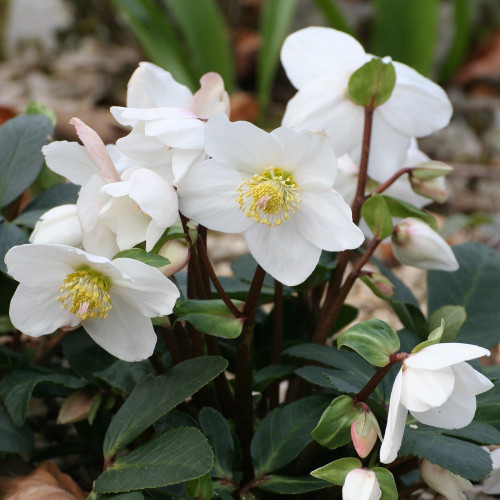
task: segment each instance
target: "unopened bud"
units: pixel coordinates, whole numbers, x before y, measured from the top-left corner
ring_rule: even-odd
[[[356,417],[351,426],[351,437],[356,451],[361,458],[365,458],[372,450],[377,440],[377,436],[381,436],[379,425],[374,415],[368,406],[363,403],[359,403],[363,405],[363,412]]]
[[[437,178],[448,175],[453,169],[450,165],[437,161],[429,161],[427,162],[423,162],[413,167],[411,172],[412,176],[418,179],[423,180],[428,180]]]
[[[376,500],[380,499],[382,492],[377,478],[373,470],[362,468],[357,468],[350,471],[346,476],[342,491],[342,496],[343,500]]]
[[[430,199],[439,203],[444,203],[447,199],[447,194],[443,177],[439,177],[428,179],[421,179],[414,176],[410,176],[410,180],[411,186],[414,192],[420,195]]]
[[[470,481],[450,472],[437,465],[433,464],[424,458],[420,464],[420,472],[422,478],[428,486],[438,493],[449,499],[465,499],[463,492],[471,490],[474,487]]]
[[[393,296],[394,292],[394,286],[391,281],[381,274],[374,272],[363,272],[360,277],[363,282],[379,297],[385,300],[389,300]]]
[[[66,398],[60,408],[57,419],[57,423],[62,425],[86,420],[90,410],[95,392],[85,389],[81,389],[74,392]]]
[[[31,243],[39,243],[62,244],[77,247],[82,247],[82,236],[80,223],[77,214],[76,204],[67,204],[54,207],[43,214],[35,225],[34,229],[29,239]]]
[[[187,243],[184,239],[170,239],[160,249],[158,252],[159,255],[168,259],[170,263],[158,269],[167,277],[176,273],[185,267],[189,261],[190,253],[190,249]]]
[[[424,269],[433,270],[454,271],[458,269],[459,265],[451,248],[442,237],[429,226],[420,220],[415,218],[406,218],[395,227],[392,237],[392,247],[394,255],[398,261],[404,264]]]

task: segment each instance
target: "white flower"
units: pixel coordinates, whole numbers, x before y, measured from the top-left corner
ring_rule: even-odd
[[[348,97],[348,83],[351,75],[372,58],[354,38],[342,32],[323,27],[308,27],[288,36],[281,50],[281,60],[289,79],[298,90],[296,96],[289,101],[283,121],[283,125],[301,129],[324,130],[332,139],[337,157],[349,152],[357,163],[360,156],[364,116],[364,109]],[[373,179],[383,182],[397,170],[404,161],[411,137],[425,136],[447,125],[452,114],[452,107],[443,89],[404,64],[393,61],[396,73],[396,84],[391,97],[374,111],[372,135],[368,172]]]
[[[258,263],[276,279],[287,285],[294,285],[302,282],[311,274],[319,260],[321,249],[332,251],[357,248],[364,239],[362,233],[353,223],[350,209],[339,194],[331,189],[336,176],[336,159],[326,135],[307,132],[300,133],[284,127],[275,130],[269,134],[247,122],[230,123],[225,115],[221,114],[210,119],[205,127],[206,151],[212,158],[190,168],[178,186],[179,199],[181,212],[211,229],[229,233],[243,232],[250,251]]]
[[[376,500],[380,499],[382,493],[375,473],[371,470],[363,468],[352,469],[347,475],[342,490],[342,500]]]
[[[73,328],[81,324],[96,343],[115,356],[126,361],[135,361],[147,358],[153,353],[156,342],[156,336],[149,318],[170,314],[179,295],[177,288],[157,269],[136,260],[121,258],[111,261],[107,258],[90,254],[82,250],[63,245],[37,244],[28,244],[14,247],[6,254],[5,261],[10,275],[20,283],[10,303],[10,317],[14,326],[22,332],[35,337],[51,333],[58,328]]]
[[[32,243],[50,243],[63,244],[76,247],[82,247],[82,233],[80,223],[77,214],[77,208],[75,204],[67,204],[54,207],[49,210],[42,215],[35,225],[34,229],[30,236],[29,241]]]
[[[448,429],[463,428],[472,421],[476,408],[475,396],[489,390],[493,385],[487,378],[475,370],[465,361],[491,354],[488,350],[474,345],[458,343],[442,343],[428,346],[406,358],[395,380],[391,394],[385,435],[380,451],[380,460],[384,463],[389,463],[395,460],[402,441],[408,410],[415,419],[425,424]]]
[[[82,239],[84,248],[93,253],[110,257],[120,250],[127,249],[146,240],[146,250],[150,251],[167,227],[175,223],[178,218],[178,202],[175,190],[165,177],[165,169],[160,167],[154,169],[145,167],[143,162],[132,162],[115,150],[106,148],[97,134],[80,120],[73,118],[70,122],[75,125],[77,133],[84,145],[62,141],[52,143],[42,149],[48,166],[57,173],[64,176],[74,183],[82,186],[77,204],[77,211],[82,229]],[[113,155],[120,170],[117,169],[111,155]]]
[[[482,483],[484,493],[491,494],[500,494],[500,447],[490,452],[486,447],[486,450],[490,453],[490,457],[492,461],[492,470],[484,480]]]
[[[470,481],[450,472],[437,465],[433,464],[424,458],[420,464],[420,471],[422,479],[435,491],[449,500],[466,500],[466,496],[463,492],[473,489],[473,485]]]
[[[146,159],[152,163],[172,162],[176,182],[180,179],[190,165],[207,158],[204,152],[204,121],[217,112],[229,113],[229,98],[220,75],[216,73],[208,73],[202,76],[200,89],[194,96],[187,87],[175,81],[170,73],[151,63],[142,62],[133,74],[128,84],[127,107],[112,106],[111,112],[117,121],[123,125],[132,126],[132,133],[116,142],[119,149],[129,156],[138,159]]]
[[[395,227],[392,237],[392,248],[394,255],[398,261],[404,264],[428,270],[455,271],[460,267],[451,248],[441,236],[425,223],[418,219],[414,218],[406,218]]]

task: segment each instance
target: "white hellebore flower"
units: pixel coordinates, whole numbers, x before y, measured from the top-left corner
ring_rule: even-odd
[[[422,478],[428,486],[448,500],[466,500],[467,498],[464,492],[473,489],[473,484],[468,480],[462,477],[452,473],[435,464],[432,464],[429,460],[423,459],[420,464],[420,472]]]
[[[76,247],[82,247],[82,232],[77,213],[77,208],[76,204],[66,204],[52,208],[43,214],[36,223],[33,231],[30,236],[29,241],[32,243],[48,243],[63,244]]]
[[[487,349],[473,345],[458,343],[443,343],[428,346],[413,354],[403,361],[403,365],[395,380],[391,394],[386,430],[380,452],[381,463],[389,463],[395,460],[402,441],[408,410],[415,419],[425,424],[448,429],[463,428],[472,421],[476,408],[476,396],[494,387],[491,381],[471,367],[466,361],[491,354]]]
[[[490,452],[486,447],[486,450],[490,453],[490,457],[492,461],[492,471],[488,475],[482,482],[483,492],[487,494],[495,495],[500,494],[500,447]]]
[[[175,285],[157,269],[133,259],[119,258],[112,261],[104,257],[90,254],[82,250],[64,245],[36,244],[27,244],[11,248],[7,253],[5,259],[9,274],[20,283],[10,303],[10,317],[14,326],[23,333],[33,336],[39,336],[51,333],[58,328],[70,329],[82,325],[95,342],[116,357],[126,361],[136,361],[145,359],[152,355],[156,342],[156,337],[150,318],[170,314],[180,293]]]
[[[283,120],[283,125],[295,128],[314,130],[324,130],[332,139],[337,157],[349,152],[355,161],[359,160],[363,130],[364,108],[350,99],[348,95],[348,82],[354,72],[373,58],[354,38],[347,34],[333,29],[321,27],[309,27],[289,35],[284,42],[281,53],[281,60],[288,77],[299,92],[289,101]],[[443,89],[403,63],[393,62],[396,73],[396,83],[391,97],[384,103],[376,108],[374,114],[368,170],[368,175],[379,182],[385,181],[403,164],[411,137],[425,136],[448,125],[452,112],[451,104]]]
[[[344,484],[342,488],[342,500],[376,500],[380,499],[382,493],[375,473],[371,470],[363,468],[358,468],[350,471],[346,476]]]
[[[214,114],[222,112],[229,115],[229,97],[224,88],[222,77],[216,73],[206,73],[200,80],[201,88],[193,95],[187,87],[175,81],[170,73],[152,63],[141,62],[129,81],[127,95],[127,107],[112,106],[111,113],[120,124],[133,127],[131,133],[118,141],[116,146],[129,157],[148,160],[152,163],[172,162],[173,173],[176,183],[192,163],[206,159],[204,151],[204,133],[205,121]]]
[[[417,218],[406,218],[395,227],[392,237],[392,248],[394,255],[398,261],[404,264],[428,270],[455,271],[460,268],[452,249],[441,236],[428,225]]]
[[[178,186],[180,209],[182,213],[211,229],[229,233],[243,232],[250,251],[262,268],[284,284],[295,285],[302,282],[311,274],[319,260],[321,250],[338,251],[360,247],[364,238],[360,230],[353,224],[350,208],[336,191],[331,189],[336,176],[336,159],[326,135],[305,131],[301,133],[284,127],[275,130],[269,134],[247,122],[230,123],[225,115],[219,114],[209,120],[205,131],[206,151],[212,158],[190,168]]]

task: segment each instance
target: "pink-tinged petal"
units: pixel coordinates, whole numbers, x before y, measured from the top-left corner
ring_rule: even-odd
[[[139,169],[132,173],[130,180],[130,187],[129,196],[135,201],[142,211],[151,217],[154,221],[165,229],[177,221],[178,217],[178,199],[176,191],[173,186],[153,171],[146,169]]]
[[[475,345],[460,343],[439,343],[427,347],[405,359],[405,365],[409,367],[431,370],[437,370],[465,361],[491,355],[490,351],[484,348]]]
[[[134,259],[119,258],[112,261],[122,272],[127,274],[133,280],[116,280],[112,290],[112,298],[117,295],[126,303],[128,308],[139,314],[150,317],[154,317],[166,315],[171,313],[176,301],[180,294],[176,286],[157,269]]]
[[[59,141],[55,141],[43,147],[42,150],[48,167],[56,173],[66,178],[71,182],[78,185],[83,185],[94,175],[101,175],[98,168],[83,146],[75,142]]]
[[[313,81],[304,86],[288,103],[282,122],[284,126],[302,130],[323,131],[330,137],[336,156],[338,157],[353,150],[362,140],[364,109],[346,97],[346,85],[330,77],[324,77]]]
[[[461,428],[467,426],[473,419],[476,408],[476,400],[475,396],[458,396],[452,395],[445,403],[438,407],[432,408],[424,412],[410,411],[411,415],[422,423],[427,425],[449,429]]]
[[[90,232],[94,230],[98,222],[99,214],[102,209],[110,200],[110,196],[100,191],[104,184],[103,178],[98,175],[93,175],[86,184],[82,186],[77,203],[77,212],[83,231]]]
[[[175,81],[171,74],[163,69],[149,62],[141,62],[130,78],[128,85],[127,96],[127,106],[130,108],[148,108],[170,106],[186,108],[192,97],[191,91],[185,86]]]
[[[287,221],[276,227],[269,227],[264,224],[256,223],[245,232],[245,239],[251,253],[260,266],[277,280],[286,285],[293,286],[301,283],[310,276],[319,260],[321,249],[311,243],[299,234],[291,221]]]
[[[119,180],[119,175],[104,144],[98,134],[91,128],[78,118],[71,118],[70,124],[74,125],[77,133],[86,150],[100,171],[104,179],[108,182],[113,182]]]
[[[329,188],[334,184],[337,168],[337,161],[330,140],[325,134],[316,132],[304,131],[299,132],[287,127],[281,127],[270,133],[280,144],[282,148],[282,153],[280,166],[284,169],[292,172],[295,180],[302,189],[309,183]]]
[[[354,71],[368,61],[369,59],[360,43],[348,34],[328,28],[320,27],[309,27],[291,34],[285,40],[281,52],[281,61],[289,79],[296,88],[300,89],[306,84],[318,78],[325,76],[335,76],[345,80],[345,87],[350,76]]]
[[[407,410],[400,402],[402,389],[402,370],[400,370],[394,382],[389,405],[388,415],[384,438],[380,450],[380,461],[383,463],[392,463],[397,457],[397,453],[401,446],[406,422]]]
[[[238,233],[246,230],[255,223],[252,218],[247,218],[239,208],[236,200],[239,194],[237,188],[243,179],[243,175],[250,176],[214,160],[207,160],[190,168],[179,183],[177,193],[179,197],[179,204],[180,210],[184,215],[201,223],[210,229],[230,233]]]
[[[249,122],[230,122],[225,114],[218,114],[209,119],[205,127],[205,150],[207,154],[215,159],[228,165],[235,169],[252,174],[259,173],[267,167],[277,165],[281,158],[281,147],[273,137]]]
[[[219,113],[224,113],[229,116],[229,97],[224,87],[224,82],[221,76],[214,72],[210,72],[203,75],[200,80],[201,88],[196,92],[191,101],[188,109],[200,117],[207,119],[214,114]]]
[[[51,333],[62,326],[67,326],[72,327],[77,326],[80,322],[79,318],[62,307],[61,303],[57,299],[60,292],[58,286],[36,287],[30,287],[20,284],[11,300],[9,313],[11,321],[15,328],[24,333],[35,337]],[[62,284],[62,279],[58,284]]]
[[[455,382],[454,372],[450,367],[446,367],[440,370],[430,370],[410,368],[407,365],[403,372],[403,384],[401,398],[401,402],[409,411],[425,411],[431,408],[441,406],[452,394]]]
[[[154,137],[162,142],[167,146],[186,149],[204,149],[204,133],[205,123],[197,118],[193,118],[183,119],[157,119],[146,122],[145,127],[145,135]]]
[[[452,114],[452,106],[444,90],[436,84],[405,64],[394,62],[397,78],[395,88],[389,100],[377,109],[392,127],[401,133],[410,137],[422,137],[442,128],[448,124]]]
[[[116,357],[126,361],[139,361],[150,357],[153,353],[157,338],[150,319],[137,313],[120,297],[112,296],[111,301],[112,308],[104,319],[99,318],[85,321],[81,324],[92,339],[104,349]]]
[[[373,179],[379,182],[383,182],[389,178],[398,170],[403,167],[405,161],[407,156],[407,151],[410,144],[410,138],[402,134],[389,125],[378,112],[378,107],[373,116],[373,120],[368,167],[368,175]],[[359,165],[361,154],[361,141],[350,153],[354,162]]]
[[[466,396],[477,395],[490,390],[495,385],[486,377],[473,368],[472,366],[465,362],[462,362],[452,366],[455,376],[455,383],[454,394],[461,396]]]
[[[364,242],[364,236],[360,229],[352,222],[352,215],[350,207],[345,203],[341,195],[333,190],[328,189],[320,192],[310,193],[306,191],[301,193],[302,201],[297,212],[291,216],[296,222],[296,227],[305,238],[314,245],[324,250],[335,251],[358,248]]]

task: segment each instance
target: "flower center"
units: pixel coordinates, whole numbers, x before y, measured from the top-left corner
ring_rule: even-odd
[[[62,307],[84,320],[99,318],[105,318],[108,312],[112,307],[108,291],[109,283],[109,279],[87,266],[83,266],[72,273],[67,275],[60,287],[61,295],[58,296],[58,300],[62,303]]]
[[[298,209],[301,199],[298,193],[301,189],[295,181],[292,175],[278,167],[268,167],[259,174],[255,174],[251,179],[242,181],[237,190],[240,194],[236,200],[240,209],[249,217],[260,223],[275,227],[289,219],[289,213],[293,214]]]

